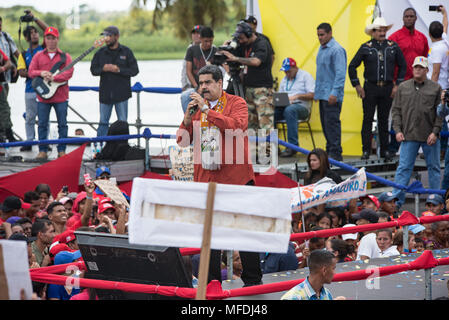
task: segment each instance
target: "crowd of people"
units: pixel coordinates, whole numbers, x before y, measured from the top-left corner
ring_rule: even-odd
[[[370,158],[373,115],[377,106],[381,158],[390,159],[397,145],[388,140],[388,120],[391,109],[396,139],[402,146],[395,182],[407,186],[419,147],[423,149],[429,172],[431,189],[440,189],[439,161],[440,153],[439,135],[447,107],[442,103],[447,83],[440,82],[446,66],[439,62],[436,53],[447,28],[446,10],[442,6],[443,22],[431,24],[432,54],[427,57],[425,38],[415,29],[416,11],[411,7],[404,11],[404,27],[387,40],[385,36],[390,27],[383,18],[377,18],[364,31],[373,38],[362,45],[347,67],[346,50],[332,37],[332,26],[323,22],[316,28],[320,46],[316,59],[317,70],[315,79],[305,71],[298,68],[295,59],[288,57],[283,60],[281,69],[286,75],[281,84],[281,89],[289,94],[289,104],[276,113],[273,103],[273,79],[271,70],[275,55],[269,39],[256,31],[257,19],[249,17],[238,24],[232,40],[223,44],[234,49],[220,49],[213,46],[214,33],[210,27],[196,26],[192,29],[192,43],[187,50],[181,100],[184,116],[177,133],[177,143],[182,147],[193,146],[201,161],[194,164],[194,181],[254,186],[256,178],[248,154],[257,153],[259,162],[264,158],[259,149],[251,151],[247,135],[242,137],[243,144],[239,145],[235,139],[226,139],[218,133],[226,130],[268,132],[274,128],[275,118],[286,117],[289,142],[299,145],[296,122],[310,115],[310,100],[318,100],[322,127],[326,140],[326,150],[315,148],[307,157],[308,170],[304,184],[312,184],[326,176],[339,184],[343,179],[329,167],[329,157],[342,161],[340,113],[342,109],[346,68],[353,86],[363,101],[364,120],[362,129],[363,159]],[[123,205],[115,203],[91,182],[87,181],[82,192],[73,192],[63,189],[55,195],[48,185],[40,184],[23,195],[23,200],[15,196],[6,197],[1,207],[0,228],[4,239],[27,241],[30,268],[73,262],[82,258],[74,234],[74,230],[127,234],[128,213]],[[322,285],[331,281],[337,263],[383,257],[432,249],[449,248],[449,221],[441,221],[428,225],[414,225],[409,228],[408,245],[403,243],[403,228],[391,228],[324,238],[314,237],[302,242],[292,241],[286,254],[245,252],[234,252],[234,278],[240,278],[245,286],[261,285],[263,274],[308,267],[311,274],[304,283],[288,292],[283,299],[307,298],[332,299],[332,295]],[[96,52],[91,65],[91,73],[100,77],[100,120],[99,135],[105,135],[114,104],[121,126],[127,117],[127,101],[130,97],[129,80],[139,72],[132,50],[119,44],[119,29],[110,25],[103,33],[107,46]],[[293,215],[291,233],[296,233],[385,222],[398,218],[398,211],[405,199],[403,191],[394,190],[377,196],[369,195],[349,201],[344,207],[317,206]],[[36,45],[22,54],[21,75],[30,79],[39,77],[48,82],[68,81],[73,73],[71,56],[58,48],[59,30],[42,22],[38,26],[44,30],[44,46],[39,46],[37,29],[27,29],[26,38]],[[51,107],[55,108],[58,120],[59,138],[67,137],[67,110],[68,88],[67,82],[59,88],[50,100],[28,90],[25,96],[31,109],[37,108],[39,140],[48,137],[48,117]],[[35,291],[40,297],[65,300],[92,297],[90,292],[54,285],[45,286],[35,283]],[[424,215],[443,215],[449,208],[449,192],[444,198],[436,194],[428,195]],[[235,87],[224,89],[224,74],[231,72],[234,64],[244,66],[241,80],[245,90],[240,96]],[[209,264],[209,280],[223,281],[223,251],[212,250]],[[7,55],[8,51],[19,54],[13,45],[7,48],[2,46],[4,64],[0,70],[12,75],[16,72]],[[108,167],[99,167],[95,179],[108,179],[112,175]],[[361,87],[356,70],[363,61],[365,65],[365,86]],[[198,260],[197,256],[191,258],[193,283]],[[47,146],[40,146],[39,159],[47,159]],[[0,103],[6,103],[7,85],[3,85]],[[272,151],[260,141],[257,146],[267,155]],[[228,154],[242,146],[243,156],[238,161],[236,153]],[[65,145],[58,145],[58,156],[65,155]],[[0,122],[6,138],[10,127]],[[216,63],[217,54],[223,56],[226,63]],[[200,139],[194,142],[195,129],[199,129]],[[293,156],[295,151],[285,152],[281,156]],[[31,101],[37,99],[37,106],[33,107]],[[59,67],[63,72],[52,75]],[[34,139],[31,132],[27,139]]]

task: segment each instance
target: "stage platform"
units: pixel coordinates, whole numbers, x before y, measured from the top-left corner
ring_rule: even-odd
[[[416,271],[407,271],[383,277],[367,280],[338,282],[325,285],[331,292],[333,297],[342,296],[349,300],[425,300],[425,270],[418,270]],[[419,254],[410,254],[383,258],[371,259],[368,264],[362,261],[346,262],[337,264],[336,273],[364,270],[368,268],[389,266],[403,264],[416,259]],[[440,297],[448,297],[449,265],[447,266],[439,266],[431,270],[432,278],[431,284],[432,294],[432,299]],[[309,272],[308,268],[289,271],[276,273],[264,274],[263,279],[263,283],[265,284],[306,278]],[[228,300],[279,300],[286,291],[267,294],[250,296],[231,298]],[[223,290],[239,288],[243,287],[243,282],[239,279],[232,281],[223,281],[222,286]],[[436,259],[449,257],[449,249],[444,250],[434,250],[433,254]]]

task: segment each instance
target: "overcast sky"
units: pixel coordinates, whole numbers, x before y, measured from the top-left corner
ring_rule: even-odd
[[[98,11],[125,11],[129,10],[132,0],[58,0],[37,0],[2,0],[0,6],[1,7],[9,7],[17,5],[21,5],[25,6],[29,5],[32,6],[41,12],[67,13],[71,12],[72,8],[78,6],[82,4],[86,4]],[[154,8],[154,0],[149,0],[147,3],[147,8]]]

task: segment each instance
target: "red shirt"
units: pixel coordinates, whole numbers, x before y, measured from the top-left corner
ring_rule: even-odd
[[[2,57],[2,64],[3,66],[5,62],[9,60],[8,56],[0,49],[0,54]],[[0,93],[2,92],[3,88],[3,87],[0,83]]]
[[[227,102],[222,114],[211,109],[208,113],[207,119],[209,123],[216,126],[221,131],[221,144],[220,148],[222,157],[221,168],[218,170],[204,170],[201,165],[200,148],[199,146],[194,147],[194,181],[199,182],[215,182],[225,184],[245,185],[250,181],[255,179],[252,163],[248,163],[248,135],[244,136],[243,141],[243,163],[238,165],[236,147],[240,147],[240,143],[236,142],[237,138],[232,138],[233,147],[226,146],[225,130],[236,130],[240,129],[245,133],[248,128],[248,106],[243,98],[225,93]],[[199,128],[201,112],[199,111],[192,116],[192,126],[186,128],[182,122],[177,133],[177,143],[182,147],[188,147],[193,140],[193,127],[197,123]],[[231,164],[227,164],[226,158],[227,154],[227,148],[231,149],[233,160]],[[195,142],[198,145],[201,141]],[[185,136],[188,132],[189,136]]]
[[[404,27],[398,30],[392,34],[389,38],[389,40],[395,41],[401,49],[405,58],[407,65],[407,69],[405,77],[405,81],[413,77],[412,69],[412,65],[414,60],[417,56],[422,56],[427,57],[429,51],[428,40],[424,34],[415,29],[412,32],[404,26]]]
[[[46,48],[42,51],[36,53],[31,62],[28,73],[31,79],[40,76],[42,71],[50,71],[55,64],[61,60],[62,51],[58,48],[56,54],[52,60]],[[67,101],[69,97],[69,88],[68,83],[59,87],[53,97],[47,100],[41,98],[38,94],[37,96],[38,100],[43,103],[58,103]],[[68,81],[72,77],[74,69],[73,67],[68,70],[55,76],[54,79],[55,82],[61,82]],[[66,61],[60,68],[60,70],[72,62],[71,56],[66,52]]]

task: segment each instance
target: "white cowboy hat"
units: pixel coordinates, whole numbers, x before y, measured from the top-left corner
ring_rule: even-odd
[[[378,29],[382,27],[386,27],[387,28],[387,32],[393,25],[393,24],[388,25],[383,17],[377,17],[373,22],[372,24],[368,25],[365,29],[365,33],[371,36],[374,29]]]

